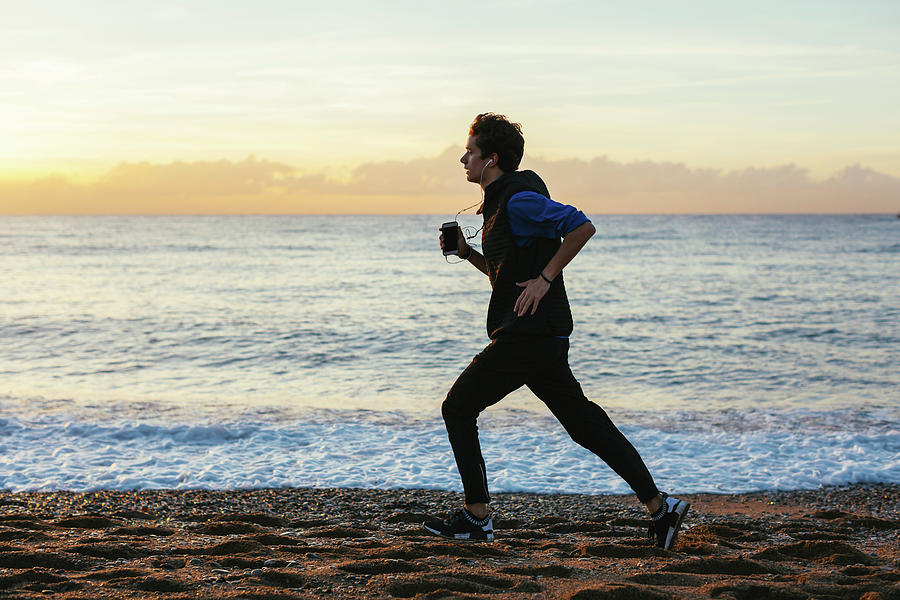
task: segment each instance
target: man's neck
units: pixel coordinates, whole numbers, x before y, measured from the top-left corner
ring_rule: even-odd
[[[480,185],[483,190],[487,188],[490,184],[502,177],[505,173],[499,169],[490,169],[486,171],[483,175],[481,179]]]

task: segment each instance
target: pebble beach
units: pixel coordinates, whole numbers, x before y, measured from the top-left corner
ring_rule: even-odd
[[[764,492],[734,495],[704,494],[683,496],[693,504],[685,526],[672,551],[655,548],[646,540],[647,515],[631,495],[496,494],[492,510],[498,539],[490,543],[452,542],[428,535],[420,526],[425,515],[442,514],[462,502],[458,493],[412,489],[333,489],[173,490],[0,493],[0,598],[150,598],[157,599],[216,598],[276,599],[283,598],[618,598],[655,600],[668,599],[900,599],[900,484],[867,484],[788,492]]]

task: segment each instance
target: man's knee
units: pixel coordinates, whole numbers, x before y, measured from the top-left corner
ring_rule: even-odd
[[[444,420],[446,422],[453,419],[453,417],[456,411],[455,406],[451,399],[449,393],[441,405],[441,413]]]
[[[584,398],[583,410],[561,414],[557,413],[557,417],[573,441],[579,445],[593,451],[609,441],[609,437],[614,427],[610,428],[611,423],[602,408]]]
[[[596,435],[585,427],[575,426],[573,427],[566,427],[567,432],[575,443],[589,450],[596,446]]]
[[[468,396],[459,386],[454,385],[449,392],[442,404],[441,411],[443,418],[445,422],[474,419],[478,416],[478,411],[472,409],[469,402],[465,402]]]

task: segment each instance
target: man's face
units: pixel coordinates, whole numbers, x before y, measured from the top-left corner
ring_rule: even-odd
[[[476,142],[477,136],[469,136],[466,145],[465,154],[461,157],[460,162],[465,166],[467,182],[480,183],[483,171],[490,158],[489,157],[481,158],[481,151]]]

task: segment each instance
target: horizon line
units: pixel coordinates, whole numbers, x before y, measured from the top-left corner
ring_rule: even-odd
[[[431,216],[443,218],[448,213],[326,213],[299,212],[295,213],[45,213],[23,214],[0,213],[0,218],[56,218],[60,217],[77,218],[87,218],[159,217],[218,218],[227,217],[295,217],[304,216],[327,217],[354,217],[367,216],[380,217]],[[583,211],[585,215],[608,216],[625,216],[644,217],[648,216],[673,217],[695,216],[700,217],[769,216],[887,216],[900,218],[900,206],[897,213],[876,211],[870,212],[714,212],[707,213],[699,212],[682,212],[630,213]]]

